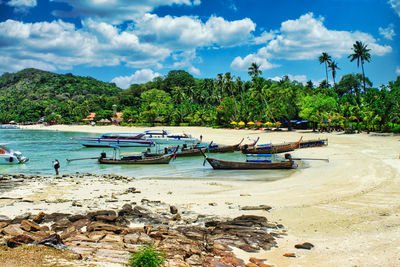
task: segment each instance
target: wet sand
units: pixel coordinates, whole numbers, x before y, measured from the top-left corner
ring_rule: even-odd
[[[266,252],[250,255],[267,259],[266,263],[278,266],[400,266],[400,136],[367,134],[347,135],[338,133],[326,134],[313,133],[309,131],[281,132],[270,132],[250,130],[215,129],[200,127],[162,127],[173,132],[187,132],[198,138],[202,134],[204,142],[214,142],[227,145],[237,143],[243,138],[260,138],[260,143],[275,143],[296,141],[303,135],[303,139],[328,138],[330,144],[326,147],[295,150],[292,157],[329,158],[329,163],[322,161],[306,161],[307,168],[297,170],[288,178],[271,182],[253,181],[240,181],[180,179],[169,180],[157,179],[133,180],[129,182],[85,180],[78,183],[74,180],[59,180],[43,182],[36,182],[34,186],[20,186],[6,195],[16,197],[23,195],[24,199],[33,201],[15,203],[14,206],[7,206],[4,199],[1,203],[0,214],[11,217],[22,212],[30,212],[35,213],[41,210],[65,212],[72,212],[99,207],[103,209],[123,206],[124,190],[131,185],[142,192],[128,201],[139,201],[143,198],[158,200],[203,214],[234,217],[243,214],[263,215],[272,221],[280,222],[286,227],[288,235],[278,240],[279,247]],[[138,127],[94,126],[28,126],[25,128],[66,131],[95,132],[141,132],[147,128]],[[244,211],[239,208],[248,205],[272,205],[270,212],[262,211]],[[119,201],[115,202],[95,201],[98,195],[113,195]],[[294,244],[309,242],[316,246],[311,250],[294,249]],[[82,207],[71,206],[71,202],[57,203],[56,199],[67,199],[82,203]],[[295,252],[296,258],[287,258],[282,255],[289,252]],[[54,203],[42,203],[39,199],[55,199]],[[250,256],[244,253],[243,257]]]

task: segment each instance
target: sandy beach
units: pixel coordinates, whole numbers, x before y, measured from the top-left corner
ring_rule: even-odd
[[[132,180],[127,184],[142,191],[135,199],[124,200],[125,195],[119,194],[126,189],[127,183],[97,181],[94,179],[77,183],[60,179],[47,183],[33,182],[6,193],[6,196],[19,197],[30,200],[10,206],[10,200],[0,200],[0,214],[12,217],[25,212],[36,213],[41,210],[48,212],[77,212],[99,207],[103,209],[123,205],[125,201],[139,201],[143,198],[165,202],[197,213],[228,217],[249,214],[266,216],[269,220],[283,224],[287,230],[287,235],[278,240],[278,248],[255,254],[259,258],[267,258],[266,263],[276,266],[400,266],[400,137],[387,134],[367,134],[345,135],[340,133],[322,134],[309,131],[271,132],[255,130],[216,129],[201,127],[155,127],[155,129],[165,129],[175,132],[186,132],[197,138],[201,135],[204,142],[214,142],[227,145],[236,143],[245,137],[245,143],[260,136],[260,143],[276,143],[297,141],[302,135],[304,140],[320,138],[328,138],[330,144],[326,147],[295,150],[292,155],[298,158],[329,158],[329,163],[322,161],[305,161],[306,167],[295,171],[287,178],[274,181],[247,181],[179,179],[172,180],[160,179],[148,179]],[[138,127],[96,126],[35,126],[23,126],[28,129],[104,133],[109,132],[141,132],[147,129]],[[244,211],[239,208],[247,205],[268,205],[273,208],[269,211]],[[49,201],[46,205],[37,200],[44,199],[69,199],[83,204],[79,206],[72,206],[68,203]],[[294,249],[294,244],[309,242],[316,246],[311,250]],[[114,195],[120,202],[102,202],[98,195]],[[295,252],[296,258],[287,258],[282,254]],[[242,257],[250,257],[245,252]]]

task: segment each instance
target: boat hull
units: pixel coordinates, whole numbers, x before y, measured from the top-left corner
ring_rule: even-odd
[[[207,157],[206,159],[213,168],[214,169],[291,169],[296,168],[296,166],[293,161],[275,162],[238,162],[221,160]]]
[[[146,139],[151,141],[157,144],[164,145],[184,145],[182,144],[192,145],[192,146],[198,143],[198,141],[197,139],[187,138],[156,138],[146,137]]]
[[[274,154],[287,152],[292,151],[300,147],[300,145],[302,138],[297,142],[295,142],[284,144],[280,144],[267,146],[263,146],[251,148],[243,148],[242,151],[243,154]]]
[[[164,155],[159,157],[151,157],[140,159],[119,159],[103,158],[99,158],[99,160],[98,160],[100,164],[169,164],[173,156],[172,154],[168,155]]]
[[[75,141],[86,147],[109,147],[112,145],[122,147],[147,147],[154,146],[154,144],[152,141],[144,139],[143,140],[139,139],[119,139],[97,138],[73,138],[71,139]]]

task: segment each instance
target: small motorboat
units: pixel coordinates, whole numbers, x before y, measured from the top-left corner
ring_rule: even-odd
[[[145,138],[145,134],[141,133],[107,133],[99,137],[76,137],[71,139],[87,147],[108,147],[111,145],[116,145],[120,147],[147,147],[154,146],[154,142]]]
[[[23,156],[21,152],[17,151],[15,151],[4,146],[5,145],[0,145],[0,164],[5,164],[9,165],[14,164],[19,164],[28,162],[29,160],[27,157]]]

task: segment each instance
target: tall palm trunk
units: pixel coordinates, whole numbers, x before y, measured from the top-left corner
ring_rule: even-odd
[[[327,87],[329,83],[328,78],[327,64],[326,60],[325,63],[326,71],[326,75]]]
[[[365,77],[363,65],[363,61],[361,61],[362,70],[363,78],[363,84],[364,94],[366,92],[365,85]]]

